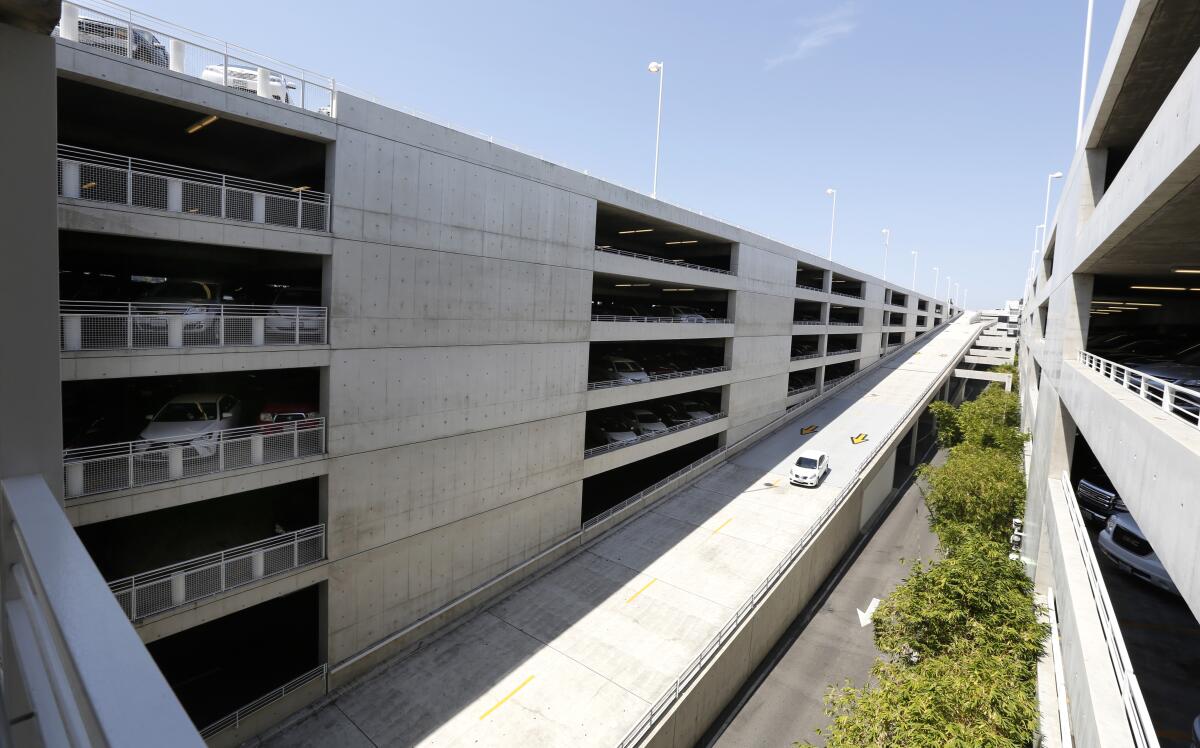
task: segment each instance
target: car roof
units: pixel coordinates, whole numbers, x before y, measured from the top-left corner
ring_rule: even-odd
[[[234,397],[226,393],[187,393],[175,396],[168,401],[168,403],[185,402],[192,402],[215,401],[223,397]]]
[[[822,457],[826,457],[828,455],[825,452],[817,450],[805,450],[798,455],[798,458],[805,458],[818,459]]]

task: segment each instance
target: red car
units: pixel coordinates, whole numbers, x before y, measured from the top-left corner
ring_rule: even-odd
[[[268,403],[261,409],[258,420],[260,425],[265,427],[269,424],[276,424],[276,428],[263,428],[265,432],[280,431],[290,427],[285,424],[297,424],[289,428],[301,427],[299,422],[315,419],[320,417],[319,409],[311,403],[295,403],[281,402],[279,403]]]

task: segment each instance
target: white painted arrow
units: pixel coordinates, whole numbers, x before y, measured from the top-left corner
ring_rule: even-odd
[[[856,608],[861,627],[864,627],[870,624],[872,617],[880,602],[879,598],[872,598],[865,612]]]

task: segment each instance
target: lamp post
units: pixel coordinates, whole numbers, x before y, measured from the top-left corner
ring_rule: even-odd
[[[948,275],[947,278],[947,283],[946,300],[949,304],[950,298],[950,294],[952,282],[952,277]]]
[[[962,292],[962,307],[966,310],[966,302],[967,294],[969,289],[964,288]]]
[[[884,246],[883,267],[882,280],[886,281],[888,257],[888,254],[890,242],[890,229],[884,228],[881,232],[884,238]]]
[[[933,268],[935,279],[932,290],[932,295],[935,300],[937,296],[938,283],[939,279],[939,268],[935,266]]]
[[[961,306],[959,299],[959,283],[956,282],[954,285],[954,292],[953,299],[952,303],[957,306]]]
[[[1043,246],[1046,242],[1046,237],[1048,230],[1048,211],[1050,198],[1051,186],[1052,181],[1063,177],[1063,172],[1057,171],[1048,175],[1047,181],[1044,210],[1044,215],[1042,224],[1043,234],[1041,243]]]
[[[651,61],[647,68],[650,73],[658,75],[659,79],[658,106],[657,111],[655,153],[653,178],[651,198],[656,198],[659,161],[661,126],[662,102],[663,95],[664,63],[659,61]]]
[[[831,225],[827,259],[831,260],[833,247],[836,223],[836,214],[837,192],[836,188],[827,188],[826,194],[832,197],[832,202]]]
[[[1094,0],[1088,0],[1081,78],[1077,122],[1077,130],[1076,149],[1082,140],[1084,121],[1084,113],[1089,60],[1089,56],[1093,21]]]
[[[912,249],[911,254],[913,258],[913,264],[912,283],[911,287],[914,292],[916,292],[917,260],[918,256],[918,252]]]

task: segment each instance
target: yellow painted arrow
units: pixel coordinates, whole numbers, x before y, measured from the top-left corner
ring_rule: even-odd
[[[803,426],[801,433],[803,435],[808,435],[814,433],[818,430],[818,426],[814,424],[813,425]]]
[[[861,433],[856,436],[850,437],[852,443],[857,445],[867,441],[868,435],[864,433]]]

